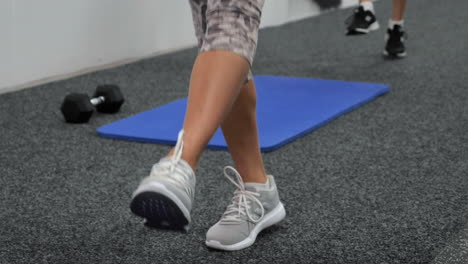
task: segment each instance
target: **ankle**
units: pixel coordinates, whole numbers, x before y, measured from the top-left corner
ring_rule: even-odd
[[[189,165],[191,165],[190,166],[194,172],[195,172],[198,166],[198,159],[190,157],[191,156],[186,156],[185,153],[183,153],[181,159]],[[168,157],[173,157],[174,153],[174,149],[173,149],[165,156]]]
[[[184,157],[184,156],[183,154],[182,158],[184,161],[188,163],[194,172],[195,172],[198,166],[198,159],[188,157]]]
[[[240,175],[242,175],[243,182],[246,183],[253,183],[264,184],[268,182],[268,179],[265,173],[259,173],[255,174]]]
[[[243,180],[245,184],[251,183],[258,184],[265,184],[269,181],[268,180],[265,176],[265,178],[261,180],[257,178],[250,180]]]
[[[389,29],[393,29],[395,25],[400,25],[398,26],[403,27],[404,23],[404,20],[398,20],[390,19],[388,23],[388,27]]]

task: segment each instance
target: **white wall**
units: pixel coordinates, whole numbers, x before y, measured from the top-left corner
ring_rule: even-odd
[[[131,1],[125,0],[82,0],[78,1],[68,0],[43,0],[39,1],[23,0],[5,0],[0,3],[0,34],[10,41],[1,41],[5,46],[0,48],[0,54],[2,59],[0,63],[0,89],[23,84],[32,81],[79,71],[91,67],[109,64],[121,60],[149,55],[157,51],[165,50],[193,43],[193,30],[191,26],[191,17],[186,1],[146,0]],[[4,62],[3,58],[10,59],[9,63]],[[3,20],[10,19],[3,24]],[[13,43],[8,47],[9,42]],[[174,21],[176,16],[178,21]]]
[[[11,75],[12,75],[11,67],[12,61],[11,62],[12,54],[12,38],[11,33],[12,21],[12,15],[10,11],[12,8],[12,1],[0,1],[0,88],[5,87],[14,83]]]
[[[152,55],[159,52],[165,52],[190,46],[196,44],[188,0],[140,0],[136,1],[124,0],[43,0],[39,1],[25,0],[0,0],[0,92],[31,85],[62,77],[88,69]],[[319,8],[309,0],[266,0],[263,15],[262,27],[276,25],[318,14]],[[344,0],[344,2],[355,2],[358,0]]]

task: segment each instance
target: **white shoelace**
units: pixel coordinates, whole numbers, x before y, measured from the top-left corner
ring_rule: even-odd
[[[239,222],[243,220],[241,217],[246,215],[248,219],[255,223],[259,222],[263,217],[265,212],[262,203],[256,198],[261,195],[258,193],[249,191],[245,189],[245,185],[239,173],[231,166],[224,167],[224,174],[226,178],[234,184],[238,188],[234,192],[234,196],[231,201],[221,219],[221,221]],[[259,218],[253,218],[249,211],[251,202],[255,202],[261,210],[261,214]],[[228,171],[232,171],[236,177],[229,175]]]
[[[181,130],[178,135],[176,146],[175,145],[173,156],[158,163],[154,164],[149,177],[153,177],[157,178],[162,176],[173,181],[176,184],[182,187],[190,195],[192,195],[192,188],[186,183],[190,182],[190,175],[184,171],[177,168],[177,165],[181,159],[183,148],[183,142],[182,138],[185,131]],[[174,173],[177,169],[178,173]]]

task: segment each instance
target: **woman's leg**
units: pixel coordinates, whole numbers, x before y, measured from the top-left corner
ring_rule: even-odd
[[[257,124],[256,115],[256,93],[253,79],[249,80],[242,88],[231,110],[222,124],[223,133],[226,140],[232,157],[236,167],[242,177],[244,182],[248,182],[265,183],[267,179],[261,154],[259,145]]]
[[[242,89],[234,105],[222,125],[223,132],[236,166],[237,170],[229,166],[224,169],[225,176],[236,186],[231,202],[227,207],[220,220],[208,230],[206,237],[206,245],[213,248],[224,250],[238,250],[248,247],[254,243],[258,233],[267,227],[275,224],[284,219],[286,212],[280,200],[274,176],[270,175],[266,176],[260,152],[255,111],[256,99],[254,83],[251,79]]]
[[[260,152],[258,137],[256,117],[256,94],[253,80],[249,80],[240,90],[229,111],[224,112],[221,126],[231,154],[234,160],[237,170],[229,166],[225,167],[224,174],[236,187],[230,202],[220,220],[208,230],[205,242],[207,246],[224,250],[240,250],[253,244],[258,233],[265,228],[281,221],[285,216],[285,211],[279,197],[274,177],[270,175],[266,176]],[[220,12],[221,17],[230,19],[233,23],[214,25],[214,31],[228,28],[229,39],[238,39],[230,46],[233,50],[245,55],[251,63],[255,49],[258,26],[263,0],[239,0],[235,1],[213,0],[218,6],[222,6],[226,12]]]
[[[190,213],[194,200],[196,179],[194,171],[203,150],[221,123],[226,118],[238,96],[246,78],[250,77],[249,70],[256,50],[257,36],[263,0],[236,1],[214,0],[190,0],[200,52],[194,64],[191,76],[187,108],[183,128],[178,138],[176,146],[170,154],[154,165],[149,176],[142,180],[136,191],[132,195],[131,209],[136,214],[147,219],[151,225],[166,228],[187,228],[191,221]]]
[[[239,94],[241,88],[247,76],[250,67],[249,63],[245,58],[230,51],[218,50],[202,52],[197,58],[194,65],[190,82],[190,86],[187,109],[184,124],[184,136],[183,138],[184,146],[182,158],[192,166],[192,168],[196,168],[198,161],[203,150],[221,123],[226,117]]]
[[[190,89],[188,99],[188,105],[184,125],[184,149],[181,157],[195,169],[202,152],[216,130],[228,115],[242,88],[247,77],[251,78],[249,71],[255,53],[262,6],[264,0],[238,1],[210,0],[200,1],[190,1],[194,11],[194,22],[199,43],[200,54],[195,62],[190,83]],[[251,84],[250,94],[255,94],[254,88]],[[253,132],[256,138],[256,125]],[[239,110],[243,105],[235,107]]]

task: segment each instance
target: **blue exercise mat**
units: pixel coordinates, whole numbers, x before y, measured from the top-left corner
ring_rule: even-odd
[[[261,150],[265,152],[273,150],[306,134],[340,116],[388,92],[389,86],[381,84],[291,77],[273,76],[256,76],[255,81],[257,92],[257,115]],[[98,128],[97,132],[101,137],[134,141],[174,145],[177,139],[178,132],[182,128],[186,106],[187,99],[184,98],[156,108],[115,122]],[[228,150],[220,128],[209,143],[208,148]]]

